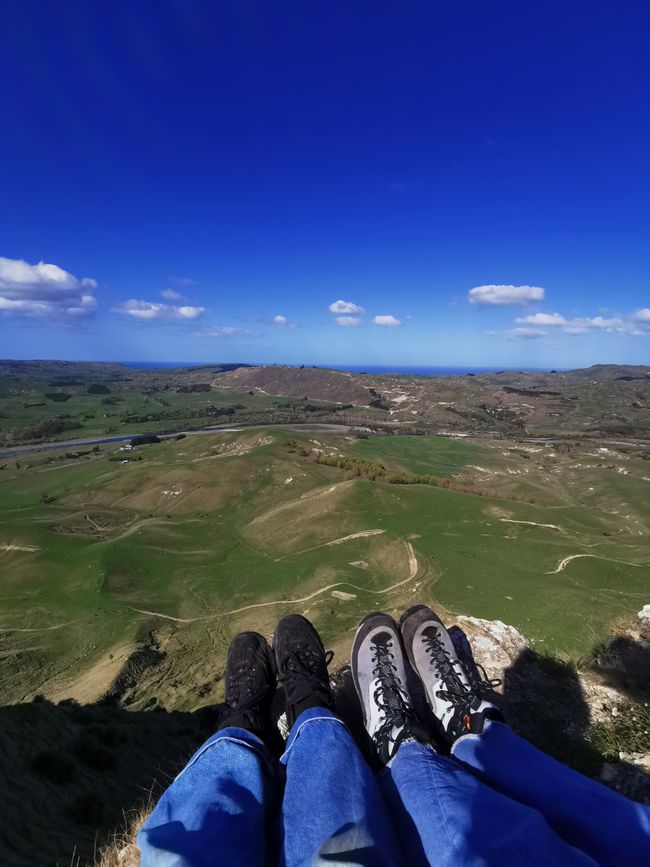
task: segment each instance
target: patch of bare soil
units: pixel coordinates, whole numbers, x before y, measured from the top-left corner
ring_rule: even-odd
[[[91,703],[98,700],[105,695],[125,664],[134,648],[132,644],[127,642],[116,645],[81,675],[70,680],[59,683],[56,690],[48,696],[52,701],[56,702],[71,698],[81,703]]]
[[[37,546],[29,545],[5,544],[1,544],[0,547],[0,551],[7,553],[16,552],[35,552],[41,549]]]
[[[193,459],[193,462],[208,460],[212,458],[239,456],[246,454],[254,449],[262,446],[269,445],[274,441],[272,436],[266,436],[258,435],[254,437],[244,437],[231,442],[218,443],[210,448],[210,453]]]

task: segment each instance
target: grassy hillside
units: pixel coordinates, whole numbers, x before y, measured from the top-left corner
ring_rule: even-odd
[[[190,709],[220,698],[225,650],[237,630],[251,628],[269,634],[279,616],[299,610],[314,620],[341,663],[346,659],[352,631],[365,612],[376,607],[393,611],[420,600],[463,614],[501,619],[520,628],[541,647],[578,657],[592,647],[617,619],[635,612],[646,602],[650,565],[647,499],[650,488],[650,464],[639,449],[624,451],[591,445],[562,447],[424,437],[355,437],[301,433],[275,428],[192,437],[139,447],[132,462],[120,462],[132,456],[109,446],[72,460],[62,452],[32,455],[5,466],[0,507],[0,654],[3,659],[0,687],[8,702],[42,695],[91,701],[108,692],[137,708],[158,702],[169,708]],[[389,484],[317,462],[325,455],[378,464],[392,474],[424,474],[447,479],[463,491],[423,484]]]

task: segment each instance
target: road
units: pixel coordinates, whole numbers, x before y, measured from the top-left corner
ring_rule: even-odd
[[[82,446],[89,446],[127,442],[142,434],[132,432],[128,434],[115,436],[73,439],[50,443],[33,444],[13,447],[9,449],[0,450],[0,458],[8,457],[35,452]],[[218,432],[237,432],[245,430],[265,429],[273,425],[224,425],[211,426],[195,430],[158,434],[161,439],[173,438],[181,433],[187,436],[202,435]],[[326,424],[313,424],[309,425],[293,424],[283,424],[278,426],[285,429],[298,430],[316,433],[347,433],[350,429],[348,425]]]
[[[0,450],[0,459],[28,453],[81,446],[89,446],[127,442],[141,434],[134,432],[127,434],[89,438],[72,439],[50,443],[33,444],[13,447],[8,449]],[[195,430],[169,432],[157,434],[161,439],[172,438],[183,432],[186,436],[203,435],[218,432],[234,432],[246,430],[265,429],[274,426],[269,424],[251,425],[232,425],[224,424],[211,426]],[[327,424],[281,424],[277,426],[286,429],[318,433],[348,433],[351,429],[349,425]],[[630,447],[650,449],[650,443],[642,440],[626,441],[607,439],[582,439],[581,444],[609,445],[616,447]],[[557,442],[565,442],[567,438],[557,437],[535,437],[523,438],[517,437],[516,442],[536,444],[551,444]],[[444,436],[444,434],[432,432],[430,436]],[[466,433],[469,438],[477,434]]]

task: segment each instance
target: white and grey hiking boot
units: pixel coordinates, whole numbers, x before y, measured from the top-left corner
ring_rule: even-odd
[[[460,660],[448,632],[438,616],[426,605],[417,605],[405,611],[400,621],[403,642],[409,661],[423,684],[429,705],[440,723],[448,741],[452,743],[464,734],[482,732],[486,719],[503,720],[501,712],[488,698],[500,681],[481,677],[477,668],[468,675]]]
[[[390,616],[381,612],[373,612],[362,621],[356,633],[352,647],[351,662],[352,676],[362,709],[365,727],[372,741],[379,759],[384,765],[394,756],[400,744],[407,740],[426,740],[426,733],[415,715],[406,683],[405,659],[398,626]]]

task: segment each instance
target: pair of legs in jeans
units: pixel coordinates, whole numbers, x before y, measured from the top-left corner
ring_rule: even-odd
[[[405,613],[399,626],[384,613],[370,614],[359,626],[352,649],[352,672],[367,731],[382,768],[375,776],[345,726],[332,709],[326,653],[312,624],[295,614],[277,624],[272,650],[258,633],[241,633],[231,644],[226,671],[226,716],[223,727],[200,748],[162,797],[137,837],[144,865],[307,865],[322,864],[395,865],[650,865],[650,809],[630,801],[548,757],[513,733],[487,698],[489,685],[473,667],[464,668],[442,623],[430,609],[418,605]],[[413,710],[406,675],[408,665],[421,678],[429,704],[450,744],[450,756],[437,754]],[[268,712],[277,677],[285,689],[290,734],[279,762],[265,743],[272,737]]]

